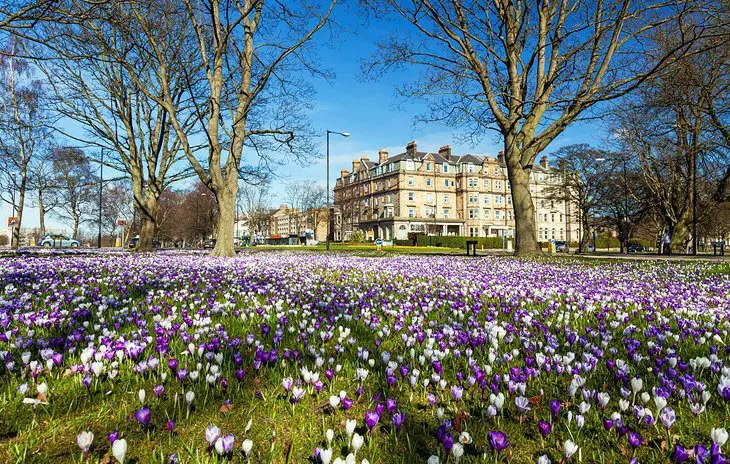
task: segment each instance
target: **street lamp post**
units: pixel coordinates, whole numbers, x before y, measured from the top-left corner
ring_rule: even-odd
[[[99,201],[98,224],[98,248],[101,248],[102,236],[102,206],[103,184],[103,173],[104,153],[104,149],[102,146],[101,151],[100,170],[99,193]]]
[[[331,133],[340,135],[344,137],[348,137],[351,135],[347,132],[340,132],[328,130],[326,132],[326,186],[327,196],[326,200],[327,216],[326,250],[330,250],[330,185],[329,181],[330,169],[330,156],[329,154],[330,150],[329,146],[330,136]]]

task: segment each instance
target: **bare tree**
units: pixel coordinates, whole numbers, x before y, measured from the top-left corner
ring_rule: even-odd
[[[217,203],[216,244],[212,254],[218,256],[234,256],[234,226],[237,195],[245,145],[251,147],[259,157],[267,158],[267,153],[283,152],[303,157],[310,148],[306,138],[295,137],[295,133],[306,129],[302,110],[312,89],[300,78],[305,73],[321,74],[321,70],[312,64],[308,51],[313,36],[326,25],[336,0],[322,10],[313,2],[305,1],[287,4],[265,0],[206,0],[202,1],[182,0],[180,12],[176,7],[179,2],[163,3],[168,7],[165,16],[179,18],[192,27],[193,34],[187,37],[183,31],[175,31],[175,36],[195,44],[188,53],[171,58],[158,40],[158,24],[135,4],[131,5],[138,30],[138,47],[148,52],[146,58],[152,61],[161,85],[161,93],[147,92],[142,84],[137,85],[166,110],[188,159],[201,181],[212,191]],[[202,65],[204,85],[198,85],[196,76],[188,75],[190,94],[195,97],[194,116],[208,143],[208,152],[204,161],[197,159],[191,140],[183,127],[188,113],[175,99],[171,86],[172,59],[182,60],[183,66],[191,60]],[[140,77],[130,66],[126,66],[132,80],[139,81]]]
[[[190,170],[181,168],[178,162],[185,158],[167,110],[149,95],[162,95],[162,86],[153,61],[148,60],[143,50],[136,49],[135,8],[129,2],[113,1],[98,5],[93,16],[74,22],[48,22],[37,28],[36,41],[42,42],[47,52],[42,65],[55,91],[57,112],[70,120],[78,122],[86,129],[85,134],[63,131],[66,136],[85,144],[105,150],[104,165],[126,174],[131,181],[134,203],[141,222],[137,249],[151,251],[153,238],[156,234],[158,202],[160,194],[172,184],[193,174]],[[187,44],[182,40],[173,40],[174,33],[185,27],[185,22],[176,22],[164,17],[165,10],[154,7],[151,2],[145,10],[147,21],[156,23],[154,39],[168,57],[182,54]],[[188,89],[189,80],[183,75],[182,70],[171,65],[167,70],[165,87],[181,111],[185,111],[190,100]],[[66,14],[73,18],[87,10],[90,2],[79,0],[68,2]],[[190,137],[194,137],[192,111],[187,119],[179,118],[180,128]],[[174,62],[178,65],[190,67],[195,75],[194,62]],[[130,79],[129,72],[135,73],[135,79]]]
[[[239,206],[243,214],[246,218],[248,228],[252,238],[268,235],[269,231],[269,224],[268,220],[270,213],[270,204],[269,206],[270,194],[268,180],[260,183],[244,182],[239,189]]]
[[[317,236],[317,231],[320,224],[328,219],[329,216],[326,209],[326,188],[319,183],[310,181],[306,183],[301,204],[303,214],[305,222],[305,227],[313,229],[315,240],[323,240],[323,237]]]
[[[56,180],[58,199],[58,205],[53,214],[61,220],[73,227],[73,237],[78,238],[80,226],[91,218],[91,213],[96,203],[95,191],[94,186],[99,183],[94,175],[89,160],[81,150],[71,147],[54,149],[53,164]]]
[[[702,42],[704,53],[688,55],[673,63],[639,92],[632,101],[616,109],[615,116],[620,125],[619,139],[622,149],[639,159],[642,182],[649,193],[647,200],[663,220],[663,230],[671,236],[671,247],[675,250],[684,249],[689,240],[697,238],[695,221],[702,220],[702,216],[713,209],[714,204],[723,200],[730,170],[730,147],[723,135],[724,122],[720,114],[728,109],[721,107],[728,102],[724,95],[727,89],[727,61],[730,56],[730,41],[726,37],[724,42]],[[657,41],[669,49],[675,42],[674,38],[660,36]]]
[[[32,78],[32,68],[29,62],[16,56],[22,48],[17,39],[11,38],[4,53],[0,55],[0,194],[2,200],[12,205],[16,212],[17,222],[13,228],[11,247],[16,249],[19,245],[19,234],[22,223],[29,182],[29,166],[34,156],[49,139],[49,119],[44,100],[45,95],[42,82]]]
[[[20,30],[29,29],[33,27],[41,20],[48,18],[53,9],[54,4],[58,0],[4,0],[0,5],[0,30]]]
[[[368,0],[378,14],[395,15],[409,25],[380,46],[378,54],[365,66],[366,75],[373,76],[402,65],[417,65],[425,71],[400,90],[406,97],[430,97],[429,113],[424,118],[469,127],[469,136],[477,137],[490,130],[496,131],[502,139],[516,222],[515,255],[540,255],[536,234],[534,206],[529,189],[529,177],[537,156],[571,124],[583,117],[588,110],[600,104],[626,95],[687,49],[687,44],[705,31],[685,22],[691,17],[693,2],[660,0],[637,2],[622,0],[587,2],[576,0],[547,0],[536,3],[517,0],[482,1],[462,0],[435,1],[429,0]],[[646,40],[657,27],[677,27],[682,39],[673,49],[658,53],[644,53],[651,44]]]
[[[609,180],[611,175],[619,164],[619,156],[593,147],[586,144],[563,146],[551,155],[558,163],[562,178],[560,184],[553,184],[543,189],[543,193],[550,199],[561,201],[570,205],[576,205],[578,218],[583,232],[578,245],[578,252],[584,252],[590,240],[590,234],[595,216],[604,205],[611,187]]]
[[[32,193],[33,206],[37,207],[39,212],[39,232],[40,236],[44,236],[46,232],[45,218],[57,205],[58,198],[57,193],[57,180],[55,176],[53,164],[53,149],[49,147],[33,159],[29,167],[29,182]]]

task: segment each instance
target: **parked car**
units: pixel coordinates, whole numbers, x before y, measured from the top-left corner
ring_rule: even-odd
[[[135,235],[129,242],[127,247],[131,249],[136,247],[139,240],[139,235]],[[157,240],[153,240],[152,244],[153,248],[159,248],[161,247],[161,243]]]
[[[646,251],[644,247],[641,245],[629,245],[628,248],[628,252],[631,253],[641,253]]]
[[[199,248],[208,249],[212,249],[214,248],[216,243],[216,239],[207,239],[203,241],[198,243],[197,246]]]
[[[42,238],[40,242],[40,246],[47,247],[80,247],[80,242],[67,236],[60,234],[47,234]]]
[[[565,241],[556,241],[555,244],[555,248],[556,252],[561,253],[567,253],[568,251],[568,243]]]

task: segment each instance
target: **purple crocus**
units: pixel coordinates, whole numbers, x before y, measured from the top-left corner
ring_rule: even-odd
[[[628,441],[630,445],[636,448],[637,447],[641,446],[643,442],[643,439],[639,433],[635,431],[630,431],[628,435]]]
[[[560,400],[554,399],[552,401],[551,399],[549,406],[553,419],[558,415],[561,409],[561,404]]]
[[[551,432],[552,426],[549,422],[542,420],[540,421],[539,421],[537,426],[539,432],[543,438],[547,437],[547,435]]]
[[[406,413],[396,412],[392,417],[392,422],[396,429],[400,429],[403,424],[404,424],[406,417]]]
[[[341,402],[343,410],[348,410],[352,407],[353,403],[353,399],[352,399],[345,397]]]
[[[460,401],[463,395],[463,387],[455,385],[451,387],[451,392],[453,397],[456,402]]]
[[[108,438],[111,444],[113,444],[119,437],[119,432],[115,430],[115,431],[112,432],[108,434]]]
[[[143,407],[135,411],[134,415],[136,419],[141,425],[146,426],[149,424],[151,418],[151,414],[150,410],[147,406],[143,406]]]
[[[487,433],[488,437],[488,441],[491,448],[496,451],[499,452],[507,448],[510,444],[506,436],[503,432],[499,431],[491,431]]]
[[[164,392],[164,386],[160,384],[153,387],[153,392],[155,395],[155,396],[159,398]]]
[[[377,412],[368,410],[365,415],[365,423],[369,430],[371,430],[376,426],[380,419],[380,417]]]

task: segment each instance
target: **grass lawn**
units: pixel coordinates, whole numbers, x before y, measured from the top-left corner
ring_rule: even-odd
[[[0,462],[114,462],[110,433],[127,442],[126,462],[151,463],[185,462],[330,463],[353,452],[346,421],[356,420],[357,463],[468,462],[534,463],[543,456],[553,462],[674,462],[674,446],[708,451],[730,416],[730,279],[729,265],[698,262],[650,262],[576,259],[567,257],[524,260],[502,257],[465,258],[462,250],[438,249],[439,255],[416,256],[434,249],[395,246],[377,254],[371,246],[335,247],[332,254],[254,248],[228,260],[181,252],[99,254],[86,256],[7,258],[0,263]],[[95,434],[85,455],[77,440],[85,430]],[[248,456],[242,445],[251,440]]]

